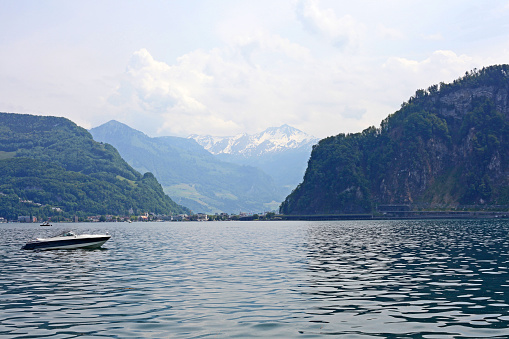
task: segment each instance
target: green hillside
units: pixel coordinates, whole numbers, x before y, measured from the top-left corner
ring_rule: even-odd
[[[454,209],[508,208],[509,198],[509,65],[500,65],[472,71],[450,84],[434,85],[425,90],[420,90],[396,112],[385,119],[379,128],[371,127],[359,133],[339,135],[322,140],[314,147],[303,182],[289,195],[280,207],[281,212],[287,214],[369,213],[381,205],[409,205],[414,209]]]
[[[127,164],[120,156],[114,147],[94,141],[87,131],[65,118],[36,116],[22,114],[0,113],[0,216],[10,219],[15,218],[19,215],[34,215],[42,218],[57,215],[70,216],[77,215],[81,216],[102,214],[127,215],[131,209],[136,213],[151,212],[159,214],[172,214],[189,212],[189,210],[178,205],[164,194],[161,187],[153,175],[149,173],[142,175]]]
[[[95,140],[109,143],[115,146],[126,161],[135,168],[141,171],[149,171],[154,174],[163,187],[164,191],[179,203],[188,206],[196,212],[214,213],[223,212],[229,213],[270,211],[276,209],[284,197],[280,188],[276,187],[272,178],[260,170],[251,166],[239,165],[222,161],[207,151],[194,140],[177,137],[160,137],[152,138],[126,125],[116,121],[111,121],[90,130]]]

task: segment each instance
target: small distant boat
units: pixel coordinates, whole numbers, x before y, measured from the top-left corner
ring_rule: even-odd
[[[111,235],[107,234],[96,234],[98,235],[84,234],[78,235],[71,231],[66,231],[57,236],[48,238],[38,238],[28,242],[21,248],[28,250],[45,250],[68,249],[95,249],[101,247],[104,243],[110,239]]]
[[[50,221],[46,221],[41,224],[39,225],[42,226],[51,226],[53,225],[48,222]]]

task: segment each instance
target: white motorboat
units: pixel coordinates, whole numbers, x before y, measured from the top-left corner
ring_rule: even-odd
[[[28,250],[44,250],[67,249],[95,249],[101,247],[104,243],[110,239],[111,235],[107,234],[96,234],[98,235],[84,234],[78,235],[71,231],[66,231],[58,236],[47,238],[37,238],[34,240],[28,242],[21,248]]]

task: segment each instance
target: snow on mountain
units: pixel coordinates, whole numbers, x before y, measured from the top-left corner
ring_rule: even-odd
[[[252,135],[246,134],[240,134],[235,136],[225,137],[219,137],[207,135],[203,136],[197,135],[192,135],[188,137],[195,140],[206,149],[213,154],[225,154],[240,155],[248,157],[253,156],[257,156],[269,153],[274,153],[291,149],[297,149],[303,147],[310,147],[318,141],[318,139],[286,124],[279,127],[271,127],[260,133]]]

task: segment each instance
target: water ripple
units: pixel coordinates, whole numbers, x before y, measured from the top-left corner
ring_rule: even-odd
[[[436,338],[509,337],[509,261],[508,221],[370,221],[326,222],[246,222],[98,224],[72,224],[82,232],[108,231],[113,237],[101,250],[86,250],[36,252],[19,250],[27,238],[50,231],[26,224],[0,224],[0,236],[3,240],[0,249],[0,336],[12,338],[72,338],[76,337],[107,338],[166,338],[250,337],[307,338],[333,335],[348,338],[396,338],[405,337]]]

